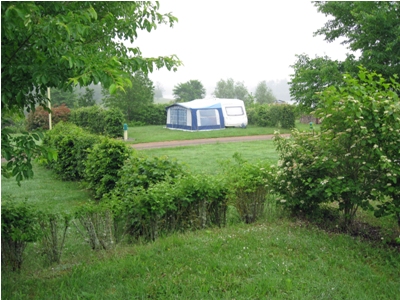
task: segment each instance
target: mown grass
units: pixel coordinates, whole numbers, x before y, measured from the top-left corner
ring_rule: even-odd
[[[300,222],[294,223],[284,219],[271,223],[260,223],[253,225],[240,224],[225,228],[217,228],[166,237],[146,245],[126,246],[107,252],[96,252],[85,261],[75,265],[65,263],[35,272],[18,274],[10,274],[2,280],[2,296],[6,299],[264,299],[397,299],[400,292],[400,265],[399,254],[389,249],[380,249],[345,235],[336,235],[328,234],[314,227],[307,227]]]
[[[138,150],[150,156],[160,156],[165,155],[176,160],[181,163],[185,164],[191,171],[200,173],[215,174],[219,172],[224,161],[229,160],[233,160],[233,156],[236,152],[241,154],[241,157],[247,161],[254,163],[262,160],[274,163],[278,160],[278,155],[273,144],[273,140],[265,140],[261,141],[256,141],[227,143],[206,144],[169,148],[162,148]]]
[[[275,130],[281,133],[290,133],[291,130],[271,127],[260,127],[249,125],[246,129],[238,128],[226,128],[221,130],[192,132],[177,130],[171,130],[161,125],[154,125],[150,126],[128,127],[128,133],[129,143],[142,143],[163,141],[184,140],[224,137],[261,135],[265,135],[274,134]],[[296,128],[302,131],[309,130],[309,125],[296,122]],[[313,127],[318,130],[318,125]]]
[[[14,178],[9,178],[9,179],[2,177],[1,182],[1,197],[2,201],[9,199],[15,201],[25,201],[38,207],[41,210],[48,210],[54,212],[58,212],[63,211],[70,212],[74,210],[74,208],[88,201],[89,197],[89,193],[76,182],[65,182],[56,179],[54,174],[52,171],[35,164],[33,166],[34,176],[31,180],[22,181],[21,186],[18,186]]]
[[[265,299],[398,299],[400,292],[400,253],[396,249],[387,247],[383,244],[374,244],[345,234],[327,233],[305,222],[288,218],[272,201],[265,217],[256,224],[248,225],[235,222],[234,214],[230,214],[230,225],[224,228],[215,228],[163,237],[149,244],[121,244],[109,251],[92,251],[89,246],[79,235],[74,226],[69,229],[65,248],[60,265],[47,265],[40,251],[39,244],[30,244],[26,250],[25,261],[20,273],[2,273],[2,299]],[[15,202],[26,200],[42,209],[47,208],[53,211],[71,211],[89,199],[89,195],[78,183],[57,181],[52,172],[36,165],[34,180],[22,182],[22,188],[17,186],[14,179],[2,179],[2,199],[12,196]],[[210,174],[215,173],[219,161],[230,159],[235,152],[239,152],[245,160],[252,162],[264,159],[274,162],[278,159],[271,140],[236,143],[226,143],[161,149],[141,150],[150,155],[167,155],[187,164],[190,170]]]

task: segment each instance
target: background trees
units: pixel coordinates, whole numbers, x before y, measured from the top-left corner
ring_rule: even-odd
[[[2,120],[21,113],[25,110],[34,110],[37,105],[47,106],[47,87],[72,91],[73,86],[78,84],[82,87],[100,83],[112,93],[130,85],[130,75],[136,71],[151,72],[155,68],[165,67],[169,70],[175,70],[181,63],[176,56],[152,58],[144,58],[139,48],[128,47],[122,42],[127,41],[133,44],[140,30],[152,31],[159,23],[166,23],[172,26],[178,19],[170,14],[159,14],[159,4],[148,2],[69,2],[67,6],[64,2],[1,2],[1,48],[2,73],[1,98]],[[32,137],[28,135],[18,137],[18,143],[6,130],[2,130],[2,156],[10,160],[6,166],[2,166],[2,175],[17,176],[18,180],[30,177],[32,168],[30,162],[33,157],[46,150],[36,146]]]
[[[324,26],[316,31],[314,35],[321,35],[325,36],[325,40],[329,42],[339,38],[344,38],[343,44],[348,45],[350,50],[360,52],[360,56],[356,63],[380,74],[387,78],[396,74],[400,75],[400,41],[399,36],[400,14],[400,3],[395,1],[346,2],[330,1],[323,1],[314,3],[320,13],[333,17]]]
[[[222,79],[218,81],[213,94],[217,98],[225,98],[236,99],[245,100],[247,95],[249,94],[247,88],[245,87],[243,82],[236,82],[231,78],[230,78],[226,80],[226,81]]]
[[[323,1],[314,4],[320,12],[332,18],[313,34],[325,36],[326,41],[331,42],[337,39],[344,38],[343,44],[348,46],[351,52],[344,61],[333,61],[327,56],[311,59],[305,54],[297,55],[297,60],[292,66],[295,74],[291,75],[290,90],[291,97],[299,104],[301,109],[309,112],[318,106],[318,98],[315,93],[320,92],[325,88],[332,85],[339,86],[343,83],[343,74],[348,73],[354,76],[358,73],[358,66],[363,65],[367,70],[374,71],[388,79],[395,74],[400,74],[400,41],[399,36],[400,16],[399,12],[400,2],[351,2]]]
[[[121,110],[124,114],[127,121],[132,121],[134,118],[136,113],[140,110],[145,106],[153,103],[154,95],[154,88],[153,83],[148,77],[145,73],[138,71],[131,78],[131,87],[126,88],[124,92],[119,91],[114,94],[110,95],[107,89],[103,90],[103,96],[104,94],[103,102],[104,106],[110,108],[117,108]]]
[[[260,104],[269,104],[273,103],[276,99],[272,92],[272,90],[267,86],[266,81],[261,81],[257,86],[256,88],[255,95],[256,102]]]
[[[201,82],[197,80],[188,80],[190,81],[184,83],[180,83],[174,87],[173,92],[174,97],[176,100],[176,102],[185,102],[197,99],[201,99],[205,97],[206,93],[206,91]]]

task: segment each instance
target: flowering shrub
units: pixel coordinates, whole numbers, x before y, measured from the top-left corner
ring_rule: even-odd
[[[358,208],[372,209],[371,200],[382,201],[385,195],[390,199],[380,205],[376,216],[391,213],[400,218],[399,204],[400,148],[400,105],[398,95],[400,85],[394,80],[387,82],[378,74],[368,72],[361,67],[358,78],[353,78],[347,74],[344,79],[345,85],[339,88],[329,87],[320,94],[321,107],[313,113],[322,120],[321,133],[315,136],[304,133],[293,132],[293,140],[286,140],[276,135],[277,148],[280,153],[280,163],[283,167],[278,172],[276,180],[278,189],[287,206],[293,209],[306,208],[315,208],[320,202],[337,201],[339,205],[339,209],[344,212],[346,224],[350,223]]]

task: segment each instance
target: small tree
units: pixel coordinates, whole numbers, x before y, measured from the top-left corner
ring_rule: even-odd
[[[201,82],[197,80],[189,80],[188,82],[184,83],[180,83],[176,86],[174,87],[173,92],[174,97],[176,100],[176,102],[185,102],[197,99],[201,99],[205,97],[206,93],[206,91]]]
[[[255,93],[256,103],[261,104],[266,104],[264,103],[272,104],[276,99],[276,98],[273,94],[272,90],[267,86],[266,81],[262,81],[257,85]]]

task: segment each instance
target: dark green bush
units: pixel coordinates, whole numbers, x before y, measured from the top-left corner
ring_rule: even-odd
[[[100,137],[93,134],[89,134],[81,128],[73,124],[60,122],[52,130],[47,132],[43,141],[44,145],[55,149],[58,153],[58,158],[56,161],[52,161],[47,165],[51,168],[64,180],[70,180],[75,181],[83,179],[85,174],[85,163],[88,153],[88,149],[92,149],[94,145],[100,141]]]
[[[105,194],[110,192],[114,187],[120,176],[118,173],[123,166],[125,162],[133,152],[133,149],[126,145],[124,142],[111,139],[103,136],[100,143],[94,145],[93,149],[88,149],[88,154],[87,159],[84,163],[85,167],[85,180],[88,184],[88,187],[93,190],[96,198],[101,198]]]
[[[111,109],[107,110],[95,105],[96,106],[84,107],[72,110],[70,117],[70,121],[78,126],[83,128],[94,134],[104,135],[112,137],[123,137],[123,129],[124,117],[122,112],[118,109]]]
[[[226,224],[227,196],[227,190],[223,184],[223,180],[211,177],[187,175],[187,176],[178,177],[172,180],[170,177],[149,186],[146,190],[143,187],[127,186],[124,193],[111,193],[108,197],[108,201],[113,207],[115,215],[121,220],[125,220],[125,230],[132,238],[137,239],[154,240],[161,234],[166,234],[178,231],[193,230],[215,225],[220,226]]]
[[[135,112],[134,113],[133,117],[132,122],[138,122],[143,124],[152,125],[162,125],[166,124],[166,119],[167,115],[166,110],[167,104],[151,104],[149,105],[143,106]]]
[[[248,114],[249,124],[254,124],[263,127],[279,127],[287,129],[295,128],[295,107],[291,105],[278,105],[262,104],[260,105],[255,105],[247,112]]]

